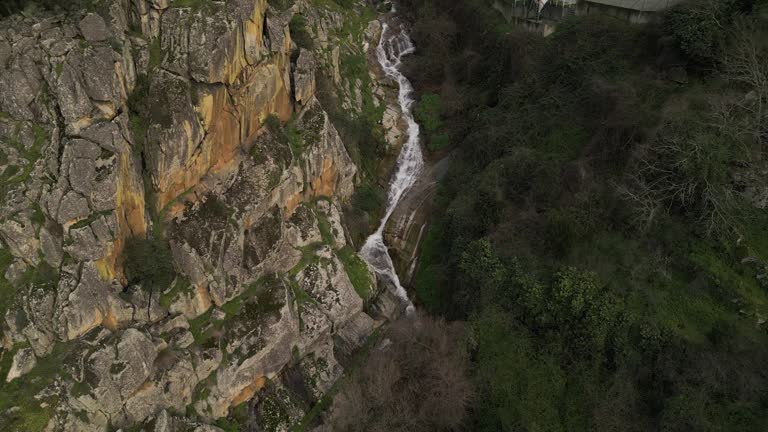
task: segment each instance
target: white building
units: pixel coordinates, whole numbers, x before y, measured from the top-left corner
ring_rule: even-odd
[[[508,22],[515,22],[528,28],[537,30],[547,35],[553,31],[557,23],[572,16],[578,16],[600,14],[611,16],[633,23],[644,23],[652,21],[659,16],[658,12],[662,11],[682,2],[684,0],[521,0],[505,1],[495,0],[492,7],[500,12]]]

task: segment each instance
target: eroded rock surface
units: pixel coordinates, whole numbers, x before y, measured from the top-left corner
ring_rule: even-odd
[[[104,0],[58,13],[41,11],[0,21],[0,115],[0,251],[3,276],[0,292],[2,378],[8,381],[0,408],[0,422],[13,430],[102,431],[137,425],[151,431],[217,431],[213,421],[232,416],[235,409],[280,414],[266,422],[279,431],[301,418],[343,373],[343,363],[378,325],[362,310],[371,295],[373,278],[353,253],[340,208],[352,198],[359,173],[333,122],[316,97],[318,73],[334,77],[341,103],[357,114],[363,113],[362,80],[341,78],[339,39],[348,11],[301,0],[285,11],[276,10],[264,0],[199,1],[184,7],[171,0]],[[148,238],[167,243],[176,276],[172,283],[156,289],[125,277],[126,243],[133,238]],[[314,49],[298,48],[292,39],[289,24],[294,13],[303,13],[318,42]],[[369,51],[371,40],[361,32],[342,48],[360,56]]]

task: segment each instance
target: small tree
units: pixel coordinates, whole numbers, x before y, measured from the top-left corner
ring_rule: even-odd
[[[292,39],[298,47],[308,49],[313,49],[314,44],[312,36],[307,29],[307,21],[305,17],[299,14],[294,14],[289,24],[289,27]]]
[[[723,21],[727,18],[727,2],[719,0],[706,0],[699,2],[691,2],[683,4],[672,9],[665,16],[665,28],[676,40],[682,52],[689,58],[697,63],[706,64],[714,63],[718,58],[725,30]]]
[[[416,118],[426,130],[427,132],[432,133],[436,131],[442,127],[441,113],[442,111],[442,103],[441,98],[439,95],[432,93],[427,93],[422,96],[415,110],[415,114]]]
[[[124,271],[129,284],[137,284],[149,292],[148,313],[151,305],[151,299],[155,290],[163,290],[170,285],[176,276],[170,249],[165,241],[160,239],[130,238],[126,243],[124,251]]]

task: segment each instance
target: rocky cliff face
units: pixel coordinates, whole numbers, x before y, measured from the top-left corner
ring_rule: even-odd
[[[304,1],[280,11],[261,0],[195,1],[143,0],[99,0],[61,14],[38,12],[4,19],[0,24],[0,171],[2,181],[0,311],[2,318],[0,421],[12,430],[95,431],[140,424],[148,430],[215,430],[209,424],[233,414],[234,407],[249,407],[246,417],[267,430],[281,430],[299,419],[342,373],[342,361],[362,345],[377,324],[362,310],[375,291],[372,276],[350,245],[340,209],[353,193],[358,172],[328,114],[316,99],[315,72],[335,77],[340,99],[350,110],[363,111],[362,80],[341,79],[339,57],[369,51],[374,33],[344,34],[348,17],[362,14]],[[171,284],[154,291],[126,280],[124,248],[128,239],[148,237],[168,243],[177,277]],[[300,49],[292,40],[289,23],[296,12],[304,14],[317,43],[314,49]]]

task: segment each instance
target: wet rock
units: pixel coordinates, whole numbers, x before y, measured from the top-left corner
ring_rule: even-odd
[[[371,304],[369,313],[375,318],[393,321],[402,316],[405,311],[406,305],[402,299],[395,294],[396,288],[387,280],[377,275],[378,292],[372,304]]]

